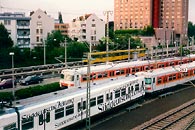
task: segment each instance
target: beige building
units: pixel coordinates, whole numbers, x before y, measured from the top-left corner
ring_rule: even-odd
[[[57,30],[61,31],[62,35],[68,35],[69,24],[67,23],[55,23],[55,30]]]
[[[48,15],[45,11],[43,11],[40,9],[37,10],[30,13],[31,20],[30,23],[30,32],[31,38],[30,40],[31,44],[31,48],[33,48],[37,46],[43,46],[44,42],[44,41],[47,37],[49,33],[51,33],[54,29],[54,19]]]
[[[148,25],[152,25],[152,0],[115,0],[114,7],[114,30],[127,29],[141,29]]]

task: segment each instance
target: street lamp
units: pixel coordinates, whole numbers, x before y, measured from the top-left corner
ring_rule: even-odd
[[[12,58],[12,89],[13,99],[15,102],[15,90],[14,77],[14,52],[10,52],[9,54]]]
[[[43,38],[43,42],[44,52],[44,66],[46,63],[46,49],[45,40]]]

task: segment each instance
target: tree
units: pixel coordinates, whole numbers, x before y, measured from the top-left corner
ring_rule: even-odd
[[[155,32],[154,33],[154,28],[151,26],[146,26],[148,27],[144,27],[144,29],[142,31],[142,35],[145,36],[153,36]]]
[[[81,60],[85,51],[86,52],[90,49],[84,44],[86,43],[76,42],[74,41],[70,43],[69,42],[67,50],[68,52],[67,53],[69,62],[70,61],[74,61]]]
[[[13,46],[13,42],[10,36],[9,35],[8,31],[7,30],[3,24],[1,22],[0,27],[0,33],[1,31],[0,36],[0,48],[8,48]]]
[[[58,17],[59,23],[63,23],[62,15],[60,11],[58,14]]]
[[[64,37],[58,29],[57,31],[53,31],[52,33],[48,35],[46,42],[47,47],[50,49],[57,47],[60,47],[60,43],[64,43]]]
[[[188,36],[190,37],[195,36],[195,26],[192,22],[188,22]]]

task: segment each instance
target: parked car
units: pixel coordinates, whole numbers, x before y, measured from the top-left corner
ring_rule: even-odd
[[[12,88],[13,87],[12,83],[12,79],[3,79],[0,83],[0,89]],[[14,81],[14,85],[16,86],[16,81]]]
[[[21,80],[20,80],[19,84],[20,82],[20,85],[27,85],[32,84],[41,83],[43,80],[43,78],[39,76],[34,75],[32,76],[28,76],[25,78]]]

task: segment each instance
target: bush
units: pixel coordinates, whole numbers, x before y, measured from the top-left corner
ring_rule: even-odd
[[[0,101],[9,101],[13,100],[12,92],[0,92]]]
[[[16,91],[16,95],[17,99],[22,99],[31,97],[36,96],[43,94],[44,94],[60,90],[60,87],[58,82],[54,83],[45,85],[40,85],[36,86],[23,89],[21,89]]]

